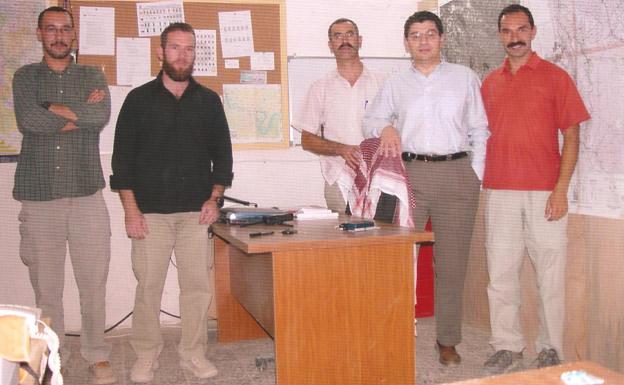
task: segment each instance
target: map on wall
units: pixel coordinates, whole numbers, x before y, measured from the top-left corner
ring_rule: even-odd
[[[582,0],[528,0],[520,2],[531,10],[537,27],[537,35],[532,47],[540,56],[561,66],[573,77],[592,117],[590,121],[582,124],[580,153],[575,175],[570,187],[571,212],[604,217],[624,219],[624,110],[621,106],[624,94],[624,22],[624,2],[619,0],[586,1]],[[447,29],[447,39],[444,54],[448,61],[470,66],[482,77],[502,62],[504,54],[497,37],[497,19],[499,11],[514,1],[500,0],[485,1],[451,0],[440,7],[440,15]]]
[[[0,2],[0,46],[3,52],[0,58],[0,158],[20,154],[22,136],[17,129],[13,110],[12,87],[13,75],[18,68],[25,64],[41,60],[42,55],[40,43],[37,41],[35,31],[38,15],[46,6],[46,0],[36,1]]]
[[[223,102],[233,143],[276,143],[282,141],[281,106],[281,86],[276,84],[224,84],[223,89]]]
[[[446,37],[443,52],[445,59],[450,62],[464,65],[473,69],[482,79],[490,72],[502,64],[505,54],[498,40],[497,31],[497,18],[500,11],[506,6],[514,2],[513,0],[493,0],[487,1],[453,0],[441,6],[439,15],[443,22]]]
[[[555,1],[534,1],[524,2],[552,28],[545,33],[539,30],[535,43],[540,45],[541,55],[563,67],[574,78],[592,118],[582,125],[579,159],[570,194],[573,212],[604,217],[624,219],[624,109],[620,106],[624,92],[624,78],[621,73],[624,68],[624,3],[620,0],[585,1],[581,0]]]

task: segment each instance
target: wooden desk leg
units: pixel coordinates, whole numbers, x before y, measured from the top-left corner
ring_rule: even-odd
[[[347,247],[335,249],[314,249],[273,253],[275,324],[276,375],[278,385],[415,385],[414,302],[412,243],[359,247]]]
[[[215,290],[217,305],[218,331],[218,342],[230,342],[238,340],[264,338],[268,337],[267,333],[261,328],[255,320],[241,305],[232,295],[230,283],[230,258],[231,246],[221,239],[215,236]]]

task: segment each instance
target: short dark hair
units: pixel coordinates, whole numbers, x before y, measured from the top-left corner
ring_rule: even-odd
[[[511,4],[503,9],[500,13],[498,17],[498,29],[500,32],[501,26],[501,21],[503,17],[508,14],[516,13],[520,12],[526,14],[529,20],[531,28],[535,27],[534,26],[534,20],[531,12],[528,8],[523,6],[519,4]]]
[[[172,23],[165,28],[160,35],[161,46],[164,50],[167,44],[168,34],[175,31],[179,31],[191,33],[195,36],[195,33],[193,28],[190,24],[181,22],[175,22],[177,23]]]
[[[41,12],[38,17],[38,28],[41,29],[43,28],[43,18],[46,13],[51,12],[57,12],[66,13],[69,17],[70,18],[72,27],[74,26],[74,21],[73,16],[70,11],[62,7],[58,6],[52,6],[47,8],[42,11]]]
[[[435,14],[429,11],[419,11],[411,15],[406,21],[404,25],[404,37],[407,39],[411,25],[415,23],[421,23],[427,21],[431,21],[435,23],[437,31],[441,36],[444,32],[444,31],[441,19]]]
[[[344,23],[348,23],[352,24],[355,29],[356,34],[359,35],[359,31],[358,27],[356,23],[350,19],[346,18],[340,18],[338,19],[337,19],[331,23],[328,29],[328,38],[331,39],[331,30],[334,25]]]

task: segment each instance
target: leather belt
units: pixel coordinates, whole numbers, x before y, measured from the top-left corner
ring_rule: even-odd
[[[427,162],[434,162],[452,160],[460,159],[465,157],[469,154],[465,151],[455,153],[443,155],[430,155],[416,154],[409,152],[403,152],[402,157],[403,161],[410,162],[408,161],[417,160]]]

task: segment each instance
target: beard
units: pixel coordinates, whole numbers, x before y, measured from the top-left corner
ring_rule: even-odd
[[[55,43],[62,45],[62,47],[57,45],[57,48],[62,48],[62,50],[56,50],[55,52],[53,45],[48,46],[44,46],[44,48],[47,54],[51,57],[55,59],[64,59],[71,54],[71,46],[69,46],[63,43]]]
[[[168,61],[166,56],[163,61],[163,71],[173,80],[179,82],[183,82],[189,80],[192,74],[193,70],[193,62],[187,67],[181,69],[177,69]]]

